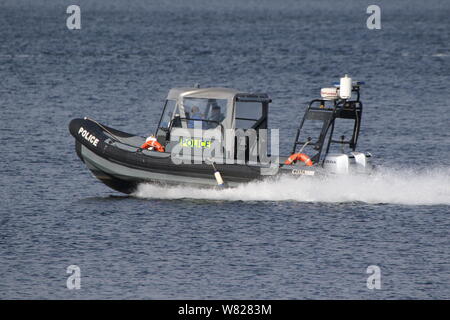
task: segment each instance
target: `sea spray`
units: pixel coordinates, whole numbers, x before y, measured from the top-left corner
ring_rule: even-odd
[[[373,204],[435,205],[450,205],[450,168],[416,169],[380,169],[371,175],[351,175],[341,176],[335,175],[324,177],[300,177],[282,176],[277,178],[243,184],[235,188],[222,189],[188,188],[181,186],[165,187],[149,184],[141,184],[134,195],[140,198],[175,199],[197,199],[231,201],[287,201],[310,202],[342,203],[351,202],[363,202]]]

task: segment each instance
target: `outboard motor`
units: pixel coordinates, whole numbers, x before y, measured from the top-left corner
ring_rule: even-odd
[[[348,174],[349,172],[349,156],[345,154],[329,154],[325,157],[324,161],[323,166],[328,172],[338,174]]]
[[[326,156],[324,160],[323,167],[329,172],[336,174],[363,173],[367,173],[371,172],[372,168],[372,164],[370,162],[371,154],[366,152],[366,154],[359,152],[351,152],[350,154],[346,154],[342,153],[338,154],[330,154]]]
[[[351,170],[352,172],[361,173],[367,173],[371,171],[373,167],[371,163],[370,162],[371,158],[371,154],[369,153],[353,152],[351,152],[349,158]]]

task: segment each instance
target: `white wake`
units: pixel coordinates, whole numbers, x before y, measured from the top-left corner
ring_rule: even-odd
[[[450,168],[436,168],[432,169],[383,169],[369,176],[362,176],[352,175],[348,176],[314,177],[294,177],[286,176],[276,179],[245,184],[235,188],[221,189],[209,189],[186,187],[165,187],[148,184],[141,184],[134,196],[142,198],[165,199],[197,199],[235,201],[287,201],[341,203],[348,202],[363,202],[373,204],[435,205],[450,205]]]

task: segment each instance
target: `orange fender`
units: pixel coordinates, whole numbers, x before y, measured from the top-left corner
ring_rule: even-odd
[[[308,166],[312,166],[313,164],[312,159],[311,161],[310,157],[303,153],[294,153],[296,154],[292,154],[285,162],[286,165],[290,165],[293,163],[294,163],[299,160],[305,163],[307,167]]]

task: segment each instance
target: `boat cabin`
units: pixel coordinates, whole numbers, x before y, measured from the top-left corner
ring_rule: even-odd
[[[206,131],[218,131],[222,137],[226,129],[239,129],[246,130],[251,128],[256,130],[263,129],[267,129],[268,123],[268,110],[271,100],[267,94],[251,94],[228,88],[174,88],[169,91],[159,123],[156,132],[156,138],[160,144],[170,147],[171,135],[180,136],[179,132],[188,133],[190,137],[195,137],[199,135],[204,135]]]

